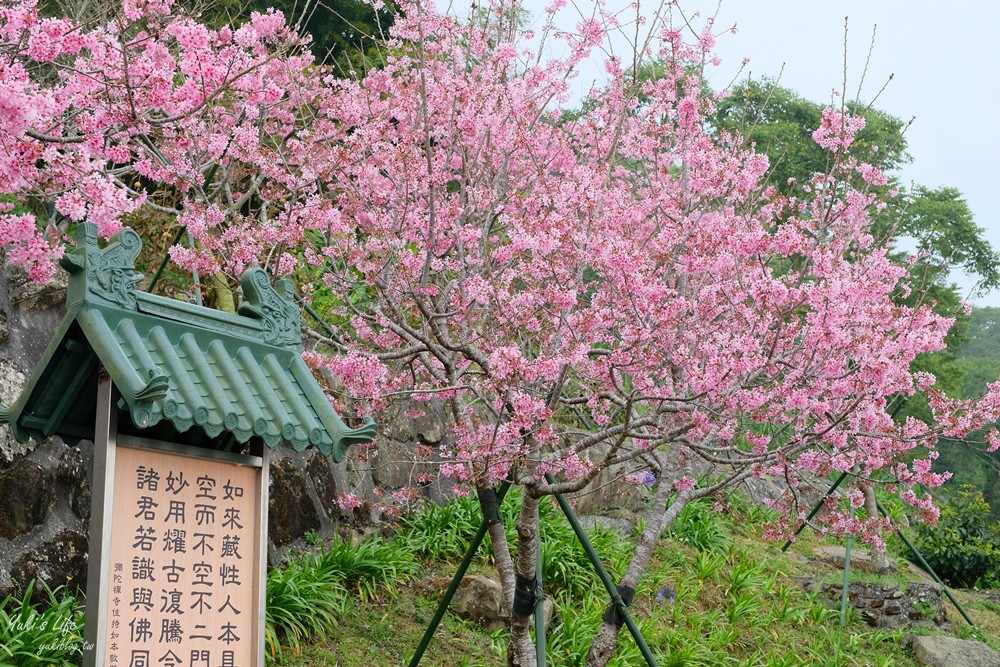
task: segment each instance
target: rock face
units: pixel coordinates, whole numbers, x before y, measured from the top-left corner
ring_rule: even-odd
[[[92,447],[70,448],[57,439],[21,444],[15,441],[7,425],[0,427],[0,600],[11,592],[23,590],[32,579],[42,580],[53,587],[65,584],[76,586],[85,583],[87,550],[87,522],[89,518],[89,471]],[[10,405],[18,396],[62,317],[61,307],[65,297],[65,280],[57,280],[50,286],[36,286],[17,268],[7,265],[0,269],[0,403]],[[42,589],[37,586],[32,597],[42,599]]]
[[[914,636],[911,640],[911,646],[917,663],[923,667],[1000,667],[1000,654],[981,642],[961,639],[944,636]]]
[[[881,569],[876,565],[868,551],[856,548],[851,551],[851,569],[857,571],[874,574],[894,574],[898,572],[898,568],[891,561],[889,569]],[[846,549],[841,546],[820,546],[813,550],[814,557],[818,560],[839,569],[844,569],[846,556]]]
[[[63,585],[72,589],[86,581],[88,540],[86,536],[73,530],[65,530],[35,549],[21,556],[12,566],[11,577],[23,587],[32,581],[36,582],[32,598],[37,604],[46,601],[48,597],[38,582],[44,581],[52,588]]]

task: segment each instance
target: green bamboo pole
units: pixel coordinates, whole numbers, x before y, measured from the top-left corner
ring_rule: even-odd
[[[485,518],[471,542],[461,563],[437,609],[414,654],[409,663],[409,667],[415,667],[419,664],[445,613],[473,559],[488,530],[488,525]],[[510,487],[510,482],[505,480],[500,485],[496,492],[498,505],[502,503],[503,499]]]
[[[852,537],[848,532],[846,543],[845,554],[845,561],[843,582],[840,617],[840,627],[844,628],[846,624],[846,617],[849,595]],[[854,519],[854,508],[852,504],[849,511],[849,519]]]
[[[844,471],[841,475],[831,486],[820,500],[816,504],[806,518],[805,522],[794,532],[794,536],[798,536],[815,516],[823,505],[826,498],[833,493],[848,476],[848,472]],[[787,551],[793,540],[789,539],[780,550],[783,552]]]
[[[658,664],[643,636],[631,616],[615,585],[589,540],[583,528],[576,517],[572,508],[562,494],[554,494],[560,507],[567,518],[591,563],[612,599],[613,604],[624,619],[627,627],[649,667],[658,667]],[[548,483],[554,484],[555,480],[550,473],[546,473],[545,477]]]
[[[916,557],[921,567],[931,575],[935,582],[941,585],[944,592],[951,602],[971,627],[977,627],[960,604],[954,597],[949,589],[926,561],[914,544],[909,540],[898,526],[894,526],[896,534],[902,539],[904,543]],[[885,517],[891,519],[881,503],[876,498],[876,505],[879,512]]]
[[[169,251],[164,257],[155,273],[149,286],[146,291],[152,294],[159,280],[169,261],[170,258]],[[171,247],[178,244],[182,236],[187,230],[187,226],[182,226],[178,231],[170,245]]]
[[[147,292],[152,294],[162,274],[165,269],[170,257],[168,252],[164,257],[159,267],[155,273],[148,289]],[[213,181],[218,169],[218,163],[214,163],[210,168],[203,183],[202,190],[206,192]],[[180,227],[170,246],[177,245],[182,237],[187,231],[187,225]],[[228,152],[228,144],[226,149]]]
[[[330,338],[338,344],[343,344],[341,339],[331,326],[318,314],[313,307],[300,296],[296,293],[295,297],[296,301],[303,306],[306,311],[327,333]]]
[[[536,643],[536,659],[537,667],[546,667],[546,635],[544,605],[544,597],[542,584],[543,578],[542,543],[540,516],[535,526],[538,537],[538,547],[536,563],[536,592],[534,616]]]

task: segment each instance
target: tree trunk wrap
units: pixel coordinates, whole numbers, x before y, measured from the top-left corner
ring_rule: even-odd
[[[530,632],[532,615],[534,607],[536,560],[538,556],[538,518],[539,500],[526,491],[523,498],[520,514],[517,522],[518,544],[516,571],[516,588],[515,601],[512,607],[510,642],[508,648],[508,667],[536,667],[537,660]]]

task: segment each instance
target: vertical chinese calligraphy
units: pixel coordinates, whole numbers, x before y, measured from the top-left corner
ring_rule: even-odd
[[[112,535],[107,664],[117,667],[253,667],[258,631],[258,600],[260,527],[258,497],[261,471],[257,468],[130,447],[119,447],[115,470],[115,508]]]

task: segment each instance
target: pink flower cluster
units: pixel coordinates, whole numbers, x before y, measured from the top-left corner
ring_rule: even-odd
[[[36,279],[48,279],[61,252],[58,227],[35,219],[25,206],[49,201],[69,220],[89,219],[108,236],[141,207],[174,217],[189,230],[196,244],[171,250],[176,263],[191,270],[237,274],[258,263],[277,275],[310,276],[351,353],[308,360],[331,374],[344,392],[342,404],[366,412],[397,400],[438,403],[449,419],[442,469],[472,487],[506,478],[545,491],[547,472],[566,484],[585,484],[607,468],[635,471],[669,451],[677,470],[656,470],[680,492],[700,491],[682,462],[697,459],[755,474],[861,470],[894,480],[903,499],[928,512],[931,505],[910,489],[943,481],[927,459],[902,464],[917,445],[932,448],[938,433],[960,434],[1000,416],[1000,386],[976,404],[933,398],[937,425],[893,421],[886,398],[928,389],[934,380],[909,368],[916,355],[940,349],[951,322],[923,306],[901,306],[893,296],[907,290],[907,274],[872,237],[872,217],[882,204],[879,192],[853,189],[851,182],[886,185],[886,175],[849,155],[864,120],[827,108],[813,139],[835,156],[830,173],[814,175],[801,199],[785,198],[764,182],[769,163],[739,136],[718,134],[707,120],[717,97],[705,92],[715,32],[663,25],[641,55],[660,64],[657,78],[636,82],[620,58],[606,60],[607,84],[577,109],[567,109],[568,80],[617,25],[603,10],[568,33],[554,27],[555,1],[541,30],[566,47],[559,58],[531,57],[532,42],[505,1],[484,26],[464,25],[423,5],[404,1],[386,47],[386,64],[353,81],[316,65],[276,11],[255,15],[239,28],[215,30],[172,11],[171,0],[128,0],[123,13],[137,23],[85,26],[39,18],[34,0],[0,8],[0,194],[18,201],[0,205],[0,244],[9,262],[25,265]],[[859,529],[839,518],[835,530]]]

